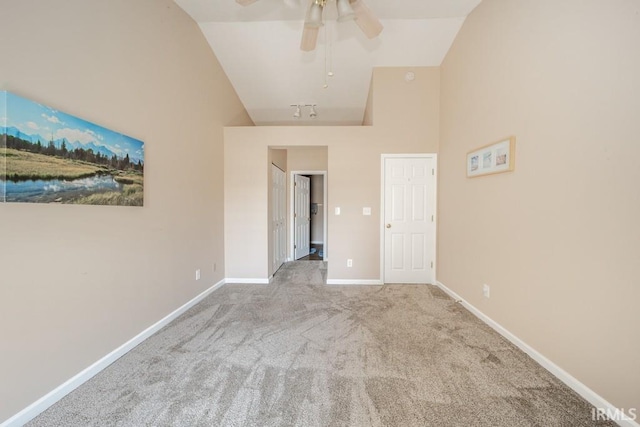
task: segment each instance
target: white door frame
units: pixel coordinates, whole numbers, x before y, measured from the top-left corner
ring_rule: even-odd
[[[275,274],[282,264],[287,261],[287,254],[286,233],[287,227],[286,185],[286,172],[272,162],[271,166],[272,186],[270,206],[271,207],[270,218],[272,229],[272,235],[271,236],[273,248],[273,263],[270,267],[271,275]],[[282,182],[280,187],[282,191],[278,198],[275,194],[274,168],[278,170],[282,178]],[[274,222],[279,222],[282,221],[280,242],[277,242],[278,235],[275,231],[275,227]],[[282,217],[275,218],[274,212],[277,203],[281,206],[276,209]],[[279,258],[278,247],[281,250],[282,258]]]
[[[293,219],[295,236],[294,255],[293,259],[298,260],[311,254],[311,247],[310,243],[312,230],[311,225],[311,177],[302,175],[294,175],[294,197],[293,201],[294,207],[294,215]]]
[[[323,241],[323,261],[328,261],[328,243],[327,238],[328,234],[327,199],[328,201],[327,180],[327,171],[290,171],[290,214],[289,218],[290,226],[290,231],[289,260],[294,260],[295,256],[295,251],[294,247],[295,243],[295,225],[293,220],[295,207],[294,202],[294,196],[295,192],[294,185],[295,180],[294,179],[295,175],[323,175]]]
[[[437,280],[436,270],[437,264],[437,211],[437,189],[438,165],[436,153],[415,153],[411,154],[381,154],[381,193],[380,226],[380,281],[384,283],[385,273],[384,269],[385,265],[385,218],[384,214],[385,210],[385,160],[391,158],[430,158],[434,160],[434,168],[433,172],[434,180],[434,198],[433,202],[434,214],[434,224],[433,231],[434,235],[433,242],[433,251],[434,257],[433,264],[433,285],[435,285]]]

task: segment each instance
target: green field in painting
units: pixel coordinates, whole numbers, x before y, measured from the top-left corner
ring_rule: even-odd
[[[70,180],[93,176],[99,173],[109,173],[109,168],[103,166],[81,161],[66,159],[35,153],[11,149],[6,149],[6,178],[10,180],[40,180],[63,179]]]
[[[72,203],[77,204],[102,205],[137,206],[143,206],[143,175],[139,172],[133,172],[113,171],[115,180],[124,186],[122,192],[108,192],[95,194],[74,200]]]
[[[74,199],[67,202],[77,204],[136,206],[143,206],[143,174],[139,171],[130,170],[124,171],[111,168],[107,166],[76,160],[68,159],[13,149],[6,149],[6,178],[13,181],[38,180],[72,180],[90,177],[97,175],[111,175],[115,181],[123,185],[122,191],[114,191],[102,192]]]

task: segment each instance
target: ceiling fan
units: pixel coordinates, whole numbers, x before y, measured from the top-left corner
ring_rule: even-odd
[[[338,16],[336,21],[341,22],[350,20],[354,20],[366,36],[371,39],[379,35],[383,28],[382,24],[366,5],[363,0],[311,0],[306,16],[304,24],[300,48],[304,51],[312,51],[316,48],[319,30],[324,25],[322,16],[326,5],[331,2],[335,2]],[[235,0],[239,5],[246,6],[254,3],[258,0]]]

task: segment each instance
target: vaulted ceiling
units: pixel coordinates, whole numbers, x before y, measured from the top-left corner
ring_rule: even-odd
[[[353,21],[337,23],[335,7],[325,7],[324,24],[319,34],[317,49],[311,52],[304,52],[299,49],[304,19],[310,0],[261,0],[244,8],[233,0],[175,0],[199,25],[248,112],[256,125],[362,125],[373,67],[396,66],[437,66],[441,63],[466,17],[482,0],[364,0],[369,8],[382,22],[384,29],[378,38],[368,40]],[[300,119],[293,119],[294,108],[291,104],[315,104],[318,115],[314,120],[309,117],[309,109],[303,109]]]

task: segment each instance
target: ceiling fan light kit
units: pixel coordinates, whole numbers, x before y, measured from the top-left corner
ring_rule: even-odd
[[[326,0],[314,0],[309,7],[307,15],[304,26],[306,28],[318,28],[324,25],[323,22],[322,17]]]
[[[337,12],[337,21],[342,22],[354,20],[366,36],[371,39],[379,35],[383,28],[382,24],[366,5],[363,0],[311,0],[305,18],[300,48],[304,51],[312,51],[316,48],[319,28],[323,26],[323,15],[325,7],[329,1],[335,1]],[[243,6],[250,5],[258,0],[236,0],[237,3]]]
[[[337,22],[344,22],[352,20],[364,19],[367,31],[363,30],[369,38],[375,37],[382,30],[380,22],[375,17],[362,0],[334,0],[336,3],[337,15]],[[330,0],[312,0],[305,21],[305,27],[315,28],[323,26],[323,13],[326,5]],[[371,37],[370,34],[376,34]],[[376,29],[380,27],[379,31]]]
[[[300,48],[304,51],[309,52],[314,50],[316,46],[319,33],[319,27],[312,28],[305,25],[303,32]]]
[[[337,0],[336,4],[338,15],[337,22],[344,22],[356,19],[356,15],[353,9],[350,4],[349,0]]]

